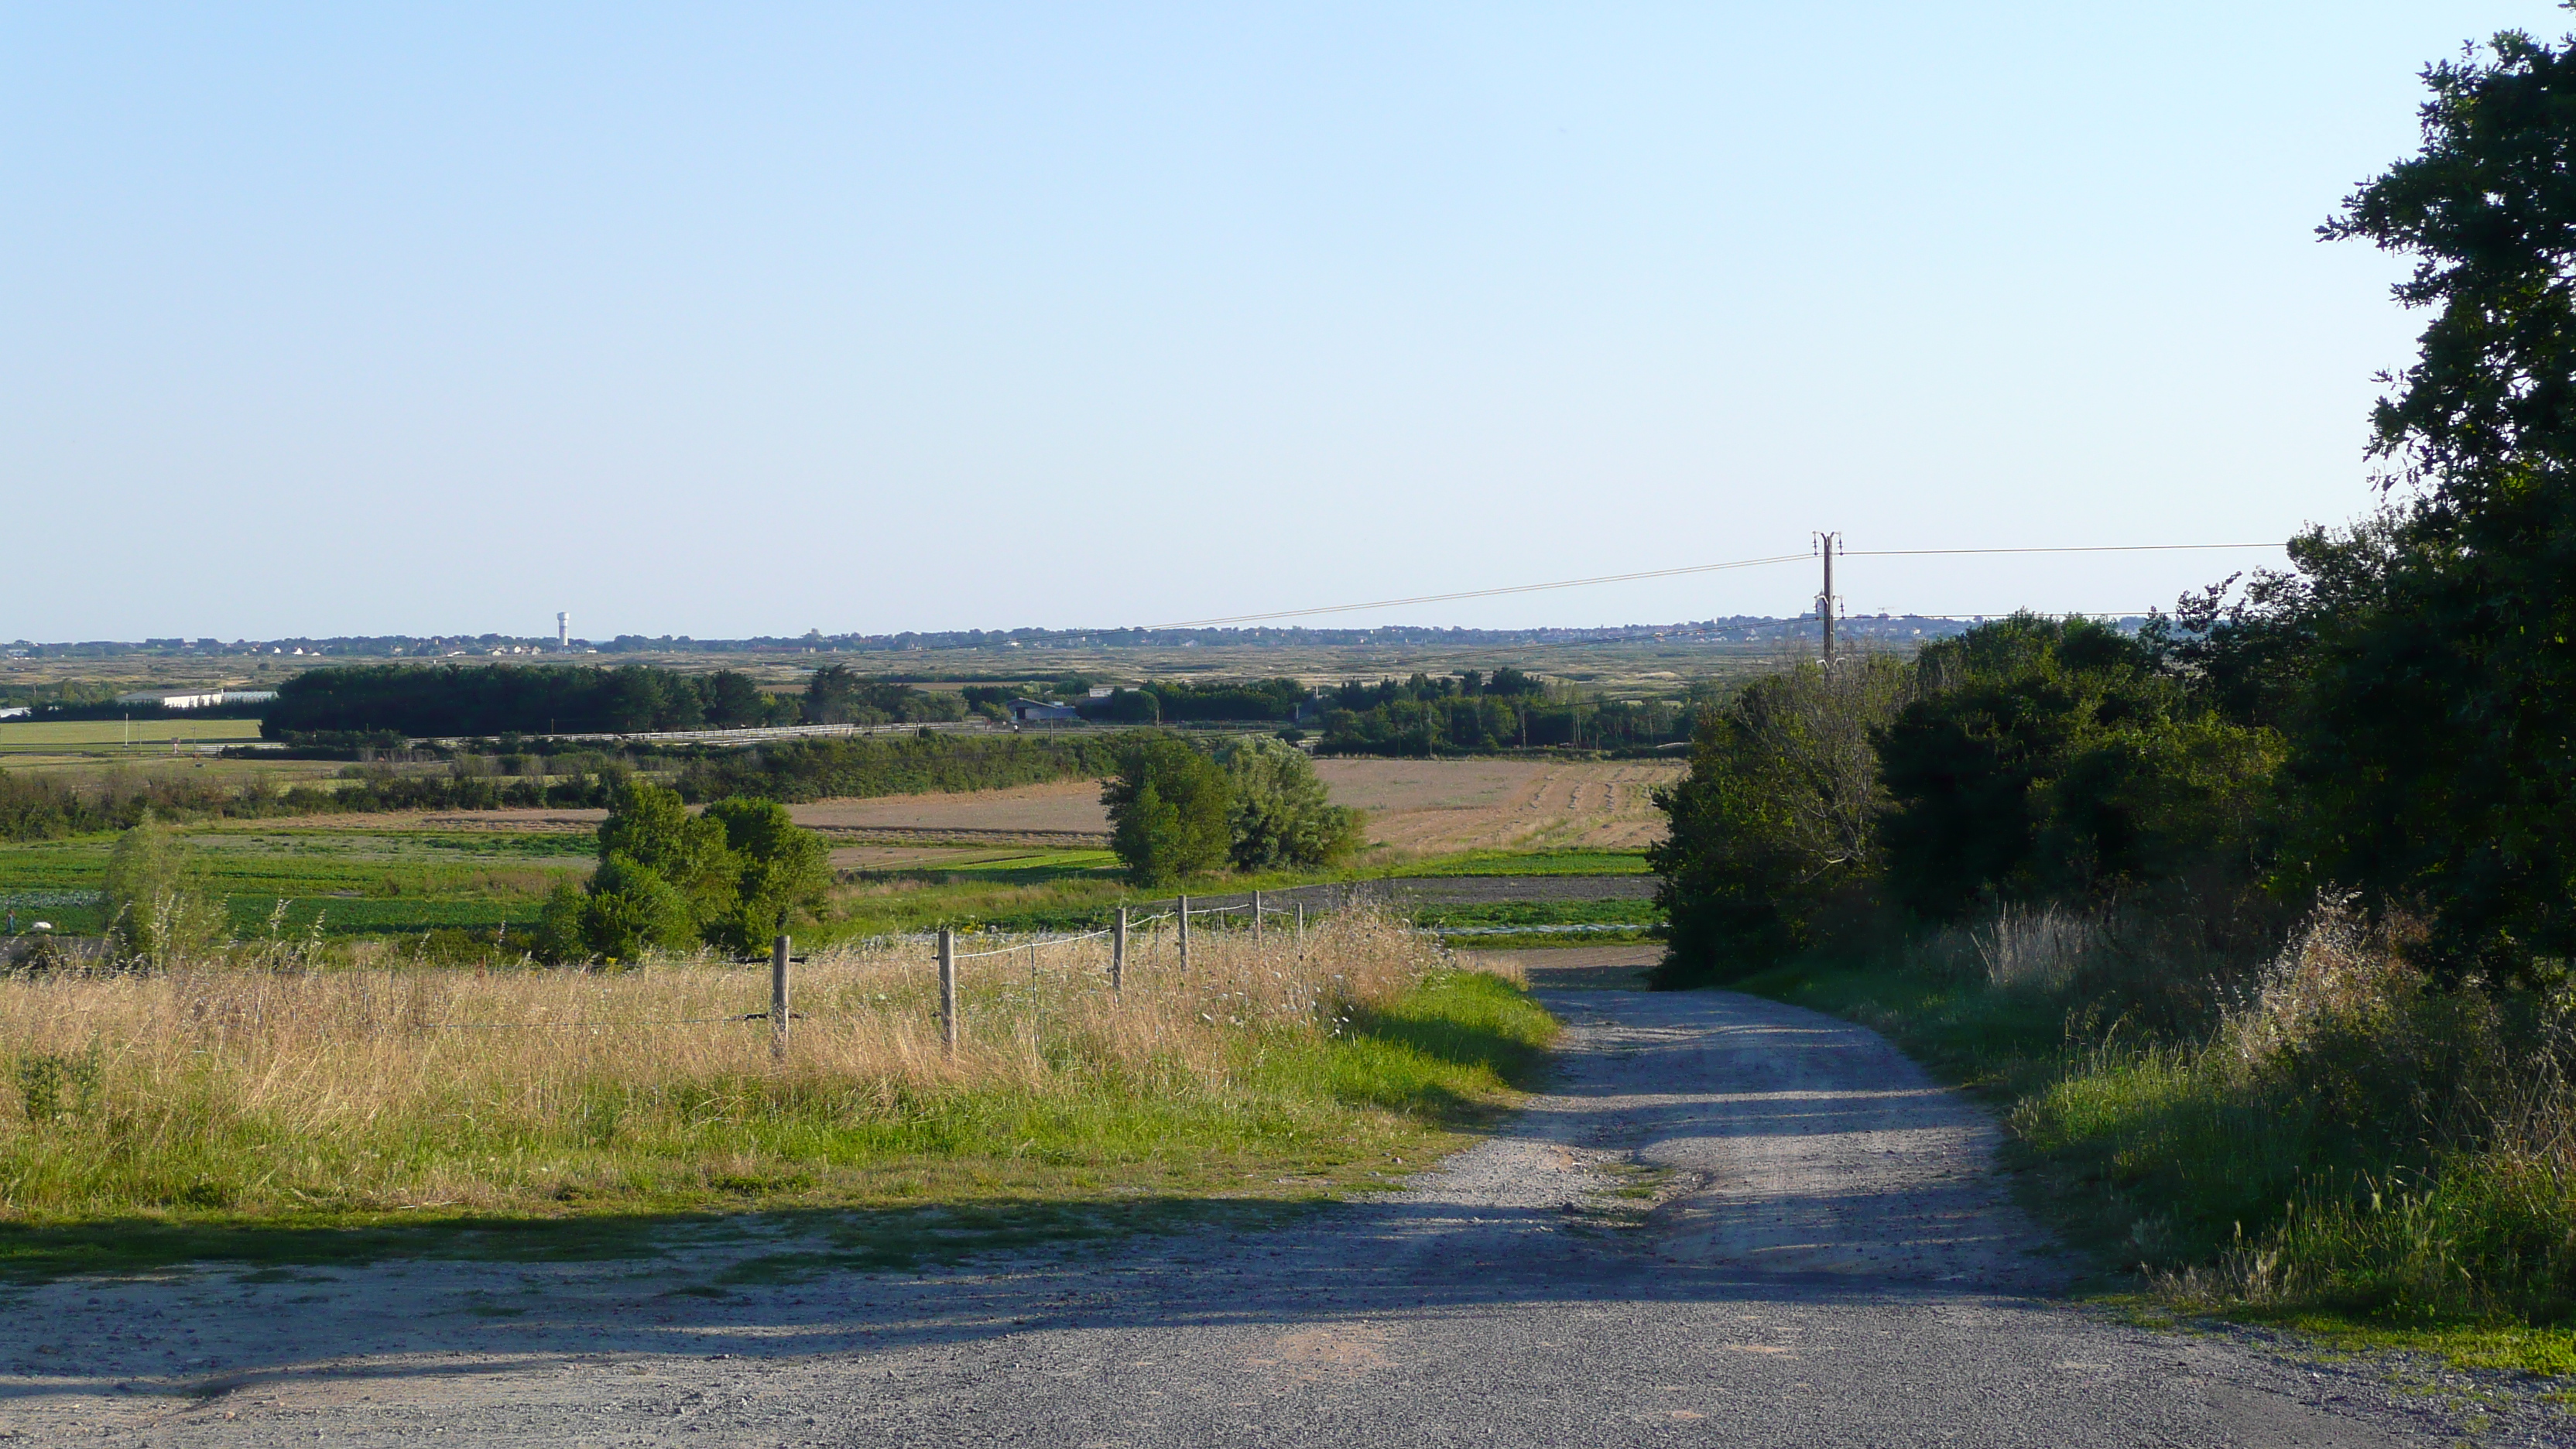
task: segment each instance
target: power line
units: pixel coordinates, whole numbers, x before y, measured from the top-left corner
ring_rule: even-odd
[[[1201,628],[1306,615],[1441,602],[1754,567],[1809,559],[1812,554],[1803,553],[1543,583],[1509,586],[1399,599],[1276,611],[1146,626],[1151,629]]]
[[[2284,544],[2277,542],[2263,543],[2005,547],[1983,548],[1851,550],[1837,550],[1844,556],[1911,556],[2046,553],[2081,553],[2119,551],[2185,551],[2271,549],[2285,548]]]
[[[1310,615],[1418,605],[1756,567],[1813,558],[1814,553],[1792,554],[1551,582],[1509,586],[1340,605],[1282,610],[1145,626],[1150,630],[1214,627]],[[1842,556],[1907,556],[2145,551],[2193,551],[2282,548],[2280,543],[2218,543],[2200,544],[2000,547],[1996,548],[1836,550]],[[1967,615],[1917,615],[1921,617],[1982,617]]]

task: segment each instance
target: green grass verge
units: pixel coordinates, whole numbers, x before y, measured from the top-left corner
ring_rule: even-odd
[[[424,1255],[530,1258],[646,1255],[694,1233],[787,1232],[821,1237],[778,1271],[895,1266],[1027,1243],[1219,1219],[1253,1223],[1412,1171],[1460,1145],[1537,1080],[1558,1025],[1520,990],[1482,973],[1442,972],[1331,1033],[1275,1031],[1239,1037],[1224,1081],[1188,1088],[1087,1065],[1076,1051],[1050,1056],[1050,1082],[880,1093],[859,1082],[842,1091],[711,1082],[687,1111],[641,1121],[609,1115],[555,1141],[457,1119],[424,1133],[418,1123],[388,1126],[380,1137],[312,1140],[285,1123],[234,1114],[189,1139],[125,1140],[107,1112],[0,1136],[0,1276],[28,1279],[78,1272],[137,1271],[201,1258],[302,1265]],[[421,1181],[458,1162],[524,1179],[523,1207],[509,1212],[391,1211],[357,1202],[353,1186],[392,1160]]]
[[[1479,850],[1412,861],[1372,875],[1390,874],[1399,878],[1479,876],[1562,876],[1641,875],[1650,873],[1644,851],[1564,849],[1523,852]]]
[[[1996,1108],[2008,1124],[2007,1159],[2024,1205],[2098,1265],[2089,1295],[2150,1315],[2175,1313],[2173,1302],[2140,1292],[2137,1268],[2202,1265],[2253,1241],[2275,1243],[2284,1260],[2319,1265],[2323,1285],[2275,1304],[2196,1295],[2188,1306],[2226,1318],[2287,1328],[2338,1348],[2423,1350],[2465,1367],[2561,1374],[2576,1371],[2576,1330],[2551,1311],[2542,1322],[2448,1309],[2413,1287],[2421,1275],[2463,1272],[2463,1254],[2484,1253],[2476,1272],[2526,1257],[2535,1270],[2562,1248],[2554,1186],[2519,1182],[2480,1163],[2466,1164],[2433,1190],[2350,1199],[2370,1144],[2318,1133],[2299,1105],[2235,1092],[2183,1047],[2101,1047],[2099,1024],[2073,1017],[2063,1001],[1884,967],[1805,962],[1730,983],[1732,987],[1861,1022],[1880,1032],[1941,1079],[1966,1088]]]
[[[1002,851],[950,861],[859,872],[861,878],[992,885],[1040,885],[1069,880],[1115,880],[1122,869],[1115,855],[1106,849],[1037,848]]]
[[[1643,931],[1661,926],[1664,916],[1654,902],[1643,898],[1578,901],[1508,901],[1465,903],[1422,903],[1412,912],[1416,924],[1429,928],[1489,926],[1616,925]]]

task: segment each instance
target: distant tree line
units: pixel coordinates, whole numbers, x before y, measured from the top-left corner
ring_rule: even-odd
[[[287,679],[263,715],[263,736],[278,741],[311,741],[385,733],[413,737],[488,737],[566,733],[645,733],[803,724],[875,724],[952,721],[966,717],[967,704],[957,696],[869,678],[836,663],[813,673],[801,696],[765,692],[750,675],[730,669],[694,675],[648,666],[443,664],[359,665],[312,670]]]
[[[286,787],[258,778],[238,787],[187,771],[121,770],[83,779],[0,770],[0,840],[24,841],[132,828],[148,817],[170,821],[314,814],[527,807],[590,808],[606,807],[630,779],[657,774],[691,804],[746,795],[789,802],[997,788],[1059,780],[1102,778],[1116,771],[1123,736],[1085,734],[1068,736],[959,737],[954,735],[796,738],[747,749],[711,749],[682,757],[654,751],[457,754],[428,771],[389,762],[352,764],[337,782]]]
[[[1434,677],[1418,673],[1402,681],[1383,679],[1371,685],[1351,681],[1329,691],[1318,751],[1323,754],[1424,756],[1485,752],[1510,748],[1569,747],[1607,750],[1649,748],[1689,738],[1691,708],[1660,699],[1605,701],[1583,699],[1574,685],[1549,685],[1517,668],[1502,668],[1487,676],[1473,669],[1456,676]]]
[[[934,734],[922,736],[828,737],[790,739],[700,758],[683,769],[674,783],[686,798],[700,801],[747,794],[787,802],[1000,788],[1065,779],[1100,778],[1115,770],[1121,746],[1119,736],[1086,735],[982,737]]]
[[[748,675],[729,670],[696,677],[650,666],[354,665],[308,671],[285,680],[263,719],[263,737],[288,741],[319,732],[393,731],[410,736],[494,736],[506,733],[620,733],[748,726],[773,723],[794,715],[795,701],[773,701]]]
[[[809,681],[801,705],[801,723],[875,725],[893,723],[944,722],[965,719],[970,702],[956,694],[927,692],[902,683],[870,679],[838,663],[817,671]]]

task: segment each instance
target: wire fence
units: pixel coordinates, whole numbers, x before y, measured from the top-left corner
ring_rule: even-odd
[[[1251,900],[1222,905],[1195,905],[1182,895],[1170,909],[1139,917],[1122,908],[1107,926],[1091,930],[1031,934],[938,932],[869,940],[856,951],[825,954],[825,966],[852,967],[864,962],[879,970],[931,964],[939,974],[935,1009],[947,1047],[954,1050],[963,1013],[977,1005],[1044,1013],[1053,994],[1089,988],[1121,996],[1131,971],[1187,977],[1192,965],[1192,927],[1201,933],[1200,956],[1204,965],[1212,924],[1225,939],[1277,935],[1301,958],[1310,923],[1303,899],[1272,906],[1256,891]],[[795,966],[816,963],[793,956],[787,936],[776,940],[771,965],[771,999],[767,1009],[700,1015],[509,1021],[417,1021],[418,1029],[438,1031],[532,1031],[599,1032],[760,1023],[768,1025],[782,1054],[796,1024],[878,1013],[873,1002],[853,1012],[846,997],[820,1010],[797,1010]],[[1354,887],[1336,905],[1346,910],[1362,904],[1362,892]],[[966,969],[976,962],[998,962],[1010,968],[1007,973]],[[1110,944],[1105,954],[1080,948],[1102,941]],[[1028,963],[1024,980],[1016,969],[1021,959]]]

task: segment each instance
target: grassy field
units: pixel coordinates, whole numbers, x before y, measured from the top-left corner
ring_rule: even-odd
[[[1279,936],[1211,935],[1184,980],[1140,950],[1122,996],[1108,993],[1100,945],[1052,948],[1035,975],[1020,951],[965,962],[963,1043],[952,1057],[939,1049],[931,964],[922,948],[828,955],[799,968],[799,1018],[786,1060],[772,1059],[765,1025],[728,1019],[765,1005],[765,972],[686,962],[618,975],[408,969],[276,974],[212,965],[159,977],[0,982],[0,1053],[19,1065],[0,1102],[0,1267],[49,1272],[220,1252],[295,1256],[396,1250],[388,1237],[570,1220],[575,1231],[740,1211],[868,1213],[840,1224],[853,1263],[960,1252],[1012,1233],[1139,1225],[1215,1203],[1272,1210],[1407,1171],[1447,1148],[1536,1072],[1555,1024],[1507,980],[1451,969],[1423,938],[1365,911],[1317,922],[1302,951]]]
[[[1481,850],[1434,856],[1404,862],[1382,872],[1396,878],[1471,876],[1513,877],[1547,876],[1645,875],[1651,873],[1643,850],[1594,849],[1513,851]]]
[[[1452,945],[1485,949],[1508,949],[1580,944],[1590,946],[1640,942],[1655,938],[1663,923],[1663,915],[1650,899],[1620,899],[1589,901],[1528,901],[1417,905],[1410,914],[1416,925],[1439,932]]]
[[[557,879],[585,879],[595,860],[587,831],[443,828],[415,820],[379,826],[375,817],[349,817],[359,823],[239,822],[181,828],[180,837],[197,857],[206,891],[225,898],[236,934],[265,935],[280,901],[286,902],[278,929],[298,936],[319,925],[330,936],[398,936],[445,927],[512,937],[534,926],[545,894]],[[1035,929],[1089,929],[1134,893],[1106,849],[971,846],[847,848],[834,856],[877,856],[881,863],[846,865],[824,920],[799,933],[821,945],[956,924]],[[16,910],[20,928],[40,918],[62,931],[87,934],[102,927],[96,895],[115,836],[101,834],[54,841],[0,844],[0,907]],[[1487,851],[1411,862],[1370,877],[1634,875],[1644,871],[1639,853],[1591,851],[1516,853]],[[1434,926],[1627,925],[1640,934],[1659,919],[1643,901],[1427,908],[1421,923]],[[1345,872],[1265,874],[1206,883],[1208,890],[1273,889],[1358,876]]]
[[[264,935],[283,901],[282,932],[394,937],[447,927],[509,940],[536,924],[544,894],[557,879],[587,877],[598,810],[541,809],[229,821],[181,827],[181,837],[201,858],[206,891],[225,898],[237,934]],[[1131,894],[1109,852],[1078,837],[1103,824],[1096,783],[1072,782],[1004,791],[827,802],[792,807],[800,821],[843,835],[833,857],[842,878],[823,921],[801,933],[821,944],[920,930],[947,922],[1058,930],[1095,925]],[[1639,792],[1668,767],[1501,761],[1324,761],[1338,791],[1381,812],[1372,819],[1418,841],[1493,839],[1501,819],[1563,820],[1562,806],[1586,809],[1578,830],[1624,834]],[[1641,875],[1645,858],[1637,847],[1382,849],[1346,873],[1277,874],[1206,883],[1209,890],[1269,889],[1358,876]],[[114,837],[106,835],[0,845],[0,906],[68,932],[93,933],[103,925],[95,897]],[[1461,917],[1433,922],[1451,926],[1625,924],[1642,930],[1650,921],[1544,910],[1512,920]],[[923,832],[891,844],[849,834],[883,827]],[[263,769],[266,762],[202,761],[167,769]],[[1053,831],[1064,844],[1011,843],[1012,831]],[[82,723],[28,728],[95,733],[108,726]],[[178,728],[230,727],[231,721],[177,721]],[[295,769],[336,771],[329,762],[295,762]]]
[[[168,752],[171,742],[217,744],[256,743],[260,738],[260,723],[254,719],[151,719],[131,721],[0,721],[0,754],[29,753]]]
[[[318,920],[328,934],[378,934],[452,927],[482,931],[533,926],[542,896],[558,878],[586,876],[593,863],[588,839],[577,835],[475,831],[261,828],[233,825],[183,830],[180,837],[197,857],[207,893],[225,898],[237,933],[261,935],[280,900],[287,903],[281,929],[301,935]],[[40,916],[66,932],[94,932],[102,925],[94,899],[116,836],[102,834],[55,841],[0,844],[0,904],[18,910],[21,926]]]

